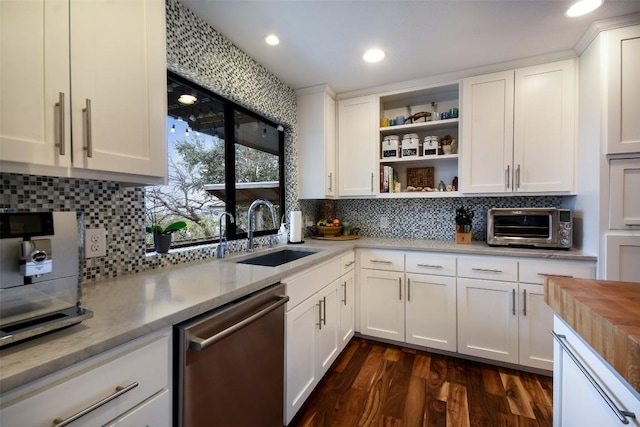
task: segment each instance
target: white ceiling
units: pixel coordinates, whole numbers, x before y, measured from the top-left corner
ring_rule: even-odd
[[[321,0],[179,0],[215,29],[293,89],[297,89],[327,83],[338,93],[347,92],[524,59],[530,57],[572,50],[594,21],[640,12],[640,0],[606,0],[602,7],[588,15],[570,19],[563,14],[573,0],[427,0],[417,1],[395,0],[357,0],[343,1]],[[381,63],[369,64],[361,59],[365,50],[372,47],[382,48],[387,56]],[[268,46],[263,40],[268,33],[276,33],[282,42],[277,46]]]

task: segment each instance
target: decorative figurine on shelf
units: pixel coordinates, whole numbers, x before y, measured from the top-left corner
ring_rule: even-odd
[[[438,185],[437,187],[438,191],[442,192],[446,191],[446,186],[442,180],[441,180]]]
[[[453,191],[458,191],[458,178],[459,177],[455,176],[452,182]]]

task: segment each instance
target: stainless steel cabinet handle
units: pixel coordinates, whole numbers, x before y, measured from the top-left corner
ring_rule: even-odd
[[[409,277],[407,280],[407,287],[408,285],[407,292],[407,301],[410,301],[410,282],[411,284]]]
[[[510,188],[510,165],[508,165],[506,170],[505,173],[505,186],[507,190]]]
[[[524,295],[523,302],[523,314],[526,318],[527,314],[527,293],[526,289],[524,290],[523,291],[523,297]]]
[[[86,107],[82,110],[85,114],[86,132],[86,145],[83,149],[87,152],[87,157],[91,158],[93,154],[92,137],[92,131],[91,124],[92,126],[91,111],[91,100],[86,98]]]
[[[570,275],[566,275],[551,273],[537,273],[538,276],[552,276],[561,277],[572,278],[575,276]]]
[[[624,224],[625,226],[630,227],[640,227],[640,224]]]
[[[375,174],[371,173],[371,191],[373,194],[374,190],[374,175]]]
[[[288,302],[289,300],[289,296],[279,296],[274,303],[251,315],[239,322],[207,338],[193,337],[190,339],[189,348],[197,351],[201,351],[233,333],[247,326]]]
[[[328,192],[331,193],[332,191],[332,174],[331,172],[328,176],[329,180],[329,185]]]
[[[102,406],[130,391],[138,386],[138,382],[134,382],[125,387],[117,386],[114,393],[97,402],[86,408],[67,418],[62,420],[58,418],[54,419],[53,423],[53,427],[61,427],[66,426]]]
[[[343,288],[343,295],[344,297],[342,301],[345,306],[347,305],[347,285],[346,281],[342,284]]]
[[[472,268],[472,271],[485,272],[500,273],[504,272],[502,270],[492,269],[476,268]]]
[[[431,268],[438,269],[442,269],[443,267],[442,265],[438,265],[422,264],[418,264],[416,265],[420,267]]]
[[[59,149],[59,155],[65,155],[65,96],[63,92],[59,92],[59,101],[55,105],[58,110],[58,142],[56,145]]]
[[[371,263],[388,264],[392,264],[392,262],[391,261],[379,260],[372,260],[374,259],[370,260]]]
[[[520,188],[520,164],[518,164],[516,171],[516,183],[515,188],[518,189]]]
[[[516,315],[516,290],[514,289],[512,289],[512,314],[515,315]]]
[[[345,267],[349,267],[355,263],[355,261],[352,261],[344,265]]]
[[[399,299],[402,300],[402,279],[403,278],[399,277]]]
[[[319,326],[319,330],[323,329],[322,328],[322,300],[319,300],[318,305],[317,303],[318,309],[318,314],[319,316],[317,326]]]
[[[323,297],[323,317],[322,322],[323,320],[323,325],[327,326],[326,325],[326,297]]]
[[[575,355],[564,341],[567,336],[558,334],[554,330],[551,333],[560,346],[573,361],[579,369],[581,371],[603,399],[612,410],[621,422],[623,424],[629,424],[629,420],[626,418],[636,418],[635,413],[619,409],[603,388],[602,388]]]

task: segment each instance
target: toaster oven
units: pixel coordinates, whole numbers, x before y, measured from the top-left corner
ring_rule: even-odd
[[[573,218],[572,211],[568,209],[550,208],[494,208],[488,210],[487,219],[487,244],[494,246],[510,246],[544,248],[553,248],[570,249],[573,244]]]

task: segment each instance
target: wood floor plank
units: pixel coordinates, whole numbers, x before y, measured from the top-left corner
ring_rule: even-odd
[[[466,427],[470,427],[467,388],[463,385],[456,382],[449,382],[449,393],[447,397],[447,413],[446,417],[448,426]]]
[[[513,414],[530,418],[535,418],[532,407],[530,402],[531,400],[519,377],[505,372],[500,372],[500,374],[505,390],[510,409]]]
[[[423,351],[358,338],[351,341],[288,427],[350,427],[354,426],[383,427],[552,427],[552,382],[551,378]]]

